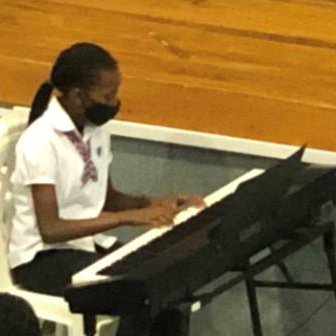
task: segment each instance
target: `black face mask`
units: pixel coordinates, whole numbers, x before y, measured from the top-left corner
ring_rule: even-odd
[[[85,109],[85,114],[88,120],[92,123],[97,126],[100,126],[104,124],[111,119],[115,117],[118,112],[120,108],[120,101],[118,100],[117,104],[114,106],[96,102],[94,103],[89,107]]]

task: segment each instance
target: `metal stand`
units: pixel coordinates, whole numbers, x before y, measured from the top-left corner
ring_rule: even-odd
[[[298,229],[293,236],[289,239],[279,248],[271,247],[271,254],[254,263],[250,263],[247,261],[243,264],[238,265],[232,272],[238,272],[237,276],[229,281],[222,284],[212,291],[193,297],[193,301],[200,301],[202,306],[209,304],[214,298],[230,289],[242,281],[245,282],[254,336],[262,336],[262,329],[257,299],[257,287],[283,288],[290,289],[317,290],[333,290],[336,300],[336,265],[335,230],[333,222],[327,222],[315,226],[311,226]],[[323,238],[324,246],[324,250],[326,254],[331,278],[331,283],[326,284],[318,283],[306,283],[296,282],[291,275],[282,259],[284,259],[309,244],[317,238]],[[258,281],[253,278],[271,266],[277,266],[281,271],[286,281]]]
[[[285,246],[278,250],[273,249],[272,256],[275,260],[281,261],[281,265],[280,269],[285,271],[283,274],[286,280],[285,282],[277,281],[258,281],[253,279],[254,269],[259,265],[251,265],[247,264],[244,275],[250,310],[254,336],[262,336],[262,330],[258,306],[256,288],[261,287],[281,288],[292,289],[317,290],[333,290],[336,298],[336,271],[335,248],[335,234],[334,223],[326,223],[316,227],[305,228],[303,234],[298,234],[297,239],[285,245]],[[303,283],[295,282],[284,265],[281,260],[285,257],[316,239],[322,237],[324,244],[324,250],[326,254],[331,278],[331,283],[327,284],[315,283]]]

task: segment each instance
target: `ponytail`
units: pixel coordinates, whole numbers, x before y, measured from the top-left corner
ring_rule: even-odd
[[[41,116],[46,109],[48,105],[54,87],[52,83],[49,81],[44,81],[46,82],[42,83],[35,95],[35,96],[31,105],[31,108],[28,120],[28,125],[29,125],[33,122],[39,117]]]

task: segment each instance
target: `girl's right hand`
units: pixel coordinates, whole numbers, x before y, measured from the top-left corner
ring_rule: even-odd
[[[177,206],[175,207],[171,205],[167,205],[165,206],[161,206],[151,207],[135,210],[128,211],[130,215],[128,224],[132,226],[146,226],[157,227],[168,226],[173,225],[173,221],[175,216],[180,210]]]

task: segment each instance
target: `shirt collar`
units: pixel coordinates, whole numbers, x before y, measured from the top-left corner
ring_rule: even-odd
[[[75,130],[78,134],[83,140],[83,141],[87,141],[97,129],[98,127],[91,125],[87,125],[84,127],[83,136],[78,132],[73,122],[66,111],[64,109],[57,98],[57,97],[53,96],[50,101],[47,109],[44,113],[43,116],[47,118],[55,130],[62,133],[71,131]]]

